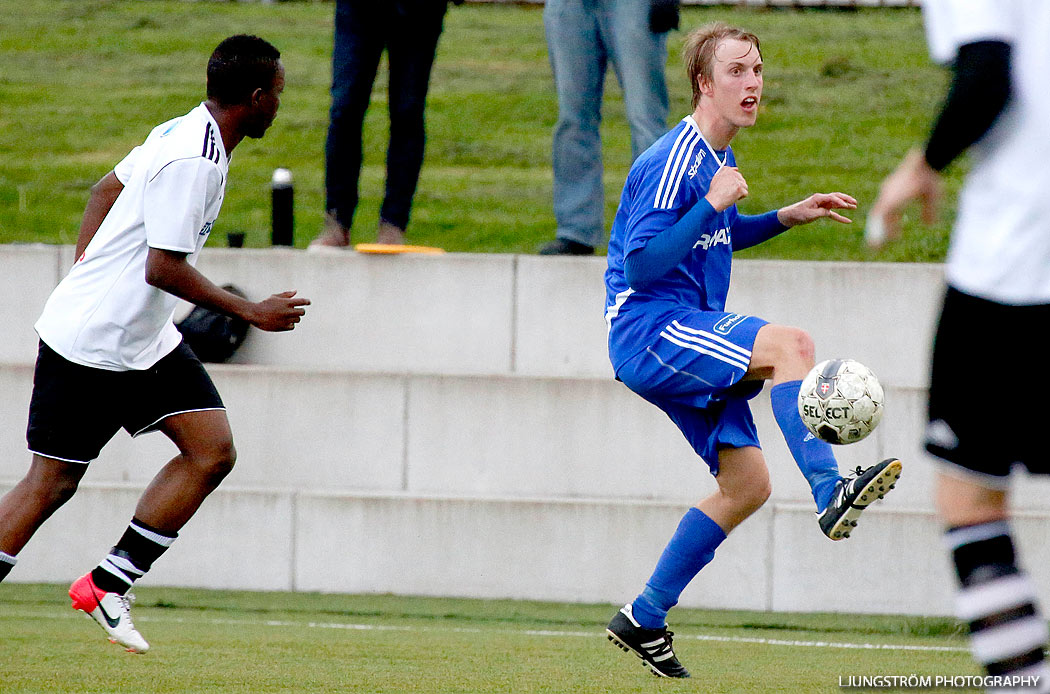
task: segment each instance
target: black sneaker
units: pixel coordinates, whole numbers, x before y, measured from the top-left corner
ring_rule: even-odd
[[[538,252],[539,255],[574,255],[579,256],[594,255],[595,249],[591,246],[567,239],[557,238],[556,239],[541,246]]]
[[[825,510],[818,514],[818,522],[822,531],[832,540],[840,540],[849,537],[851,530],[857,526],[857,521],[862,512],[874,501],[883,498],[888,491],[894,487],[901,474],[902,463],[897,458],[889,458],[865,470],[859,467],[848,477],[840,479],[836,484],[831,501]]]
[[[665,628],[657,629],[642,628],[633,617],[631,604],[627,604],[617,612],[606,629],[609,640],[626,652],[633,653],[641,658],[643,662],[656,676],[674,678],[687,678],[691,675],[679,662],[672,649],[672,633]]]

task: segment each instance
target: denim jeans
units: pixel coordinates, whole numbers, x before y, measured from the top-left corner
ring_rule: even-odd
[[[385,196],[380,214],[381,218],[401,228],[406,228],[423,160],[425,139],[424,112],[431,71],[447,5],[446,0],[338,0],[336,4],[330,118],[326,147],[326,209],[346,228],[350,229],[358,200],[358,189],[362,155],[362,127],[383,49],[388,52],[389,74],[388,98],[390,125]]]
[[[605,228],[602,154],[599,130],[603,90],[607,65],[611,63],[623,92],[631,131],[632,161],[666,131],[669,106],[665,77],[666,33],[654,34],[648,27],[650,0],[546,0],[544,20],[550,59],[558,98],[559,116],[554,133],[552,150],[554,211],[557,223],[556,236],[594,247],[602,242]]]

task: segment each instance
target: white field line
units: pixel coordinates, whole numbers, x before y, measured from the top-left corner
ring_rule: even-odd
[[[157,622],[194,623],[228,626],[262,626],[276,628],[301,628],[358,631],[436,633],[492,633],[544,637],[566,637],[585,638],[605,637],[605,632],[560,630],[446,627],[369,624],[334,622],[301,622],[282,620],[189,619],[189,618],[145,615],[136,617],[135,621],[141,623]],[[947,646],[816,641],[696,634],[692,635],[677,633],[675,639],[727,643],[736,643],[801,648],[826,648],[860,650],[879,650],[909,652],[969,652],[969,648]],[[39,613],[0,613],[0,620],[7,618],[42,618]],[[61,614],[48,614],[44,618],[57,618],[78,617],[73,613]]]

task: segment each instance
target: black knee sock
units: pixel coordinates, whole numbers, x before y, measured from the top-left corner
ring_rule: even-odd
[[[951,549],[960,584],[956,602],[957,616],[969,626],[972,654],[989,675],[1041,675],[1040,685],[1044,687],[1050,674],[1044,661],[1044,652],[1048,639],[1047,623],[1039,613],[1034,585],[1017,566],[1009,525],[1005,520],[989,523],[951,528],[945,535],[946,542]]]
[[[91,573],[93,582],[102,591],[124,594],[131,588],[132,584],[148,571],[156,560],[175,540],[176,536],[161,532],[133,518],[128,528],[109,554]]]

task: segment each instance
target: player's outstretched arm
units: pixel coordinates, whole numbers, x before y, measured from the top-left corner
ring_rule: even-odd
[[[261,302],[253,302],[231,293],[214,284],[187,262],[185,253],[149,248],[146,265],[146,283],[196,305],[246,320],[257,328],[268,331],[291,331],[305,313],[304,307],[311,303],[308,299],[296,297],[296,291],[288,291],[273,295]]]
[[[841,223],[852,223],[850,219],[834,211],[840,209],[852,210],[857,208],[857,202],[853,197],[841,192],[814,194],[803,200],[788,206],[781,208],[777,211],[777,218],[785,227],[791,227],[809,223],[825,217]]]
[[[883,182],[878,196],[868,216],[865,238],[870,247],[879,248],[888,240],[899,238],[902,211],[913,199],[921,202],[923,221],[928,225],[934,223],[941,193],[940,172],[969,146],[983,137],[991,129],[1007,106],[1012,89],[1011,45],[997,40],[982,40],[960,46],[953,67],[953,76],[947,97],[934,124],[924,149],[913,149]]]
[[[887,241],[896,240],[900,235],[901,219],[904,208],[913,200],[920,200],[923,220],[928,225],[935,221],[938,203],[941,196],[941,186],[939,174],[929,166],[922,151],[918,149],[912,149],[897,167],[882,183],[878,196],[869,213],[865,235],[866,243],[873,248],[878,249]]]

